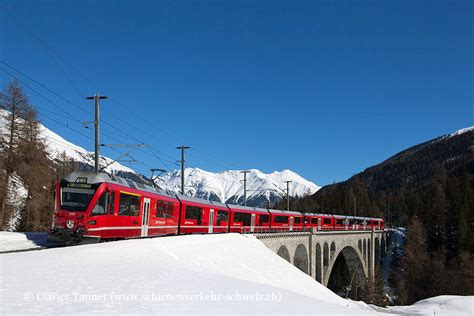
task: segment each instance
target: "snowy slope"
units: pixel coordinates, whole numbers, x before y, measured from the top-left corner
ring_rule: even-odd
[[[272,252],[254,237],[235,234],[224,235],[187,236],[127,241],[0,255],[2,270],[0,277],[0,314],[34,314],[105,313],[110,314],[151,313],[155,314],[165,312],[190,314],[241,313],[314,313],[329,313],[362,315],[373,314],[370,308],[342,299]]]
[[[217,173],[208,172],[198,168],[185,168],[185,190],[187,195],[224,202],[239,204],[243,202],[243,174],[238,170],[230,170]],[[247,191],[248,205],[259,206],[264,206],[268,201],[273,202],[278,201],[285,193],[281,190],[286,188],[285,180],[293,181],[290,184],[290,196],[302,196],[315,193],[320,187],[289,170],[277,171],[267,174],[255,169],[251,169],[247,176]],[[180,192],[181,182],[181,170],[175,170],[155,179],[155,182],[164,189],[176,192]]]
[[[411,315],[449,315],[470,315],[474,297],[443,296],[422,301],[410,306],[385,309],[341,298],[268,249],[255,237],[236,234],[219,235],[195,235],[123,241],[0,255],[0,314],[152,314],[170,313],[175,314],[278,314],[293,315],[298,313],[330,315],[375,315],[383,313]]]
[[[39,124],[40,138],[44,140],[50,160],[61,160],[63,153],[69,158],[86,165],[93,166],[94,164],[94,153],[89,151],[66,140],[62,137],[44,126],[45,125]],[[117,162],[115,162],[104,169],[108,172],[115,171],[121,171],[125,172],[136,173],[135,171]],[[0,108],[0,136],[5,138],[5,117],[9,112]],[[101,166],[107,165],[113,161],[112,159],[102,156],[101,159]]]
[[[450,137],[462,134],[467,132],[474,131],[474,126],[470,126],[472,127],[468,127],[461,129],[460,129],[457,131],[449,135]]]

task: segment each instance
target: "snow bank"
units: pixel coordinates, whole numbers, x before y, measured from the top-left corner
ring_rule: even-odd
[[[30,237],[23,233],[19,233],[11,232],[0,231],[0,253],[5,252],[18,251],[30,249],[38,249],[42,247],[36,243],[34,238],[27,238]]]
[[[20,253],[4,254],[0,256],[1,269],[0,282],[0,314],[13,313],[49,314],[54,313],[109,313],[161,313],[165,312],[202,314],[243,313],[329,313],[362,315],[374,312],[339,297],[273,253],[254,237],[235,234],[219,235],[198,235],[124,241]]]
[[[468,315],[472,310],[473,297],[441,297],[423,301],[408,307],[379,308],[341,298],[272,252],[254,237],[235,234],[217,235],[193,235],[123,241],[0,255],[0,314],[119,314],[155,314],[160,313],[205,314],[287,314],[306,313],[310,314],[371,315],[382,313],[405,314],[441,315]]]
[[[406,315],[430,315],[443,316],[441,315],[450,316],[463,315],[470,316],[474,315],[474,296],[452,296],[444,295],[422,300],[410,306],[404,306],[388,307],[389,311]]]

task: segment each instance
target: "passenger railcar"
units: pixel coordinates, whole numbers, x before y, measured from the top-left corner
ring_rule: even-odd
[[[100,239],[128,238],[176,234],[178,230],[179,200],[163,191],[144,184],[141,184],[103,173],[75,172],[68,175],[56,185],[55,196],[55,209],[53,218],[51,238],[57,237],[62,240],[79,240],[85,237]]]
[[[226,204],[180,195],[176,195],[181,203],[181,211],[179,233],[181,234],[204,233],[225,233],[229,231],[229,223],[230,213]]]
[[[98,240],[107,240],[198,233],[202,234],[236,232],[241,233],[291,231],[301,231],[313,229],[324,230],[359,230],[384,229],[384,219],[324,214],[305,213],[232,205],[195,198],[167,192],[147,185],[104,173],[80,172],[73,172],[60,181],[55,187],[55,207],[51,232],[49,236],[50,240],[73,243],[89,237]]]
[[[269,209],[270,216],[271,222],[270,220],[271,231],[284,231],[286,230],[291,231],[298,230],[302,231],[304,227],[303,214],[298,212],[277,210],[273,209]]]
[[[304,219],[305,227],[314,227],[318,229],[319,230],[334,230],[335,220],[333,216],[329,214],[304,213]]]
[[[240,233],[255,232],[270,231],[270,215],[268,210],[262,208],[233,205],[228,205],[231,212],[230,232],[236,232]]]

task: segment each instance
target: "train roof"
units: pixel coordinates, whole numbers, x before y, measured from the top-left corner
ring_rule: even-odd
[[[230,209],[235,209],[247,211],[256,211],[261,212],[268,213],[268,210],[263,208],[254,207],[244,206],[229,204],[227,204]]]
[[[291,215],[295,215],[302,216],[303,214],[299,212],[291,211],[287,211],[272,209],[268,209],[269,212],[275,214],[280,214],[287,215],[285,214]]]
[[[315,213],[303,213],[304,216],[313,216],[326,217],[330,217],[333,215],[329,214]]]
[[[355,217],[348,215],[333,215],[334,218],[337,218],[342,219],[340,218],[344,219],[348,219],[353,218]]]
[[[99,173],[84,171],[74,171],[63,178],[68,182],[83,183],[91,184],[104,183],[110,183],[127,187],[152,193],[157,194],[171,198],[176,199],[175,194],[170,194],[165,191],[161,189],[152,187],[150,185],[119,177],[115,175],[104,173],[106,172],[99,172]]]
[[[214,206],[223,208],[227,209],[228,208],[226,204],[220,202],[202,199],[194,197],[191,197],[183,195],[177,193],[176,196],[179,200],[183,201],[187,201],[202,204],[212,205]]]

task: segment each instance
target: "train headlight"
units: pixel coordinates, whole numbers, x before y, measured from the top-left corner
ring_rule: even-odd
[[[74,226],[74,221],[72,220],[67,220],[66,223],[67,228],[72,229]]]

